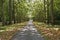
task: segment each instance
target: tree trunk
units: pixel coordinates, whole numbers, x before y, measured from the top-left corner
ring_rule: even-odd
[[[50,1],[51,5],[50,8],[51,6],[51,11],[50,9],[51,13],[50,12],[51,15],[51,22],[52,26],[54,23],[54,19],[53,8],[53,0]]]
[[[44,0],[44,9],[45,17],[44,21],[46,24],[46,5],[45,7],[46,3],[46,0]]]
[[[9,0],[9,24],[12,24],[12,6],[11,1],[13,0]]]
[[[1,7],[2,19],[2,24],[4,27],[5,23],[4,12],[4,0],[1,0],[2,4]]]
[[[13,1],[13,9],[12,17],[15,25],[16,22],[15,15],[15,9],[14,0]]]
[[[50,20],[49,15],[49,0],[47,0],[47,24],[49,24],[49,18]]]

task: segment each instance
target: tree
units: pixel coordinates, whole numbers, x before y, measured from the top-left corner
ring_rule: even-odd
[[[13,8],[12,17],[15,25],[16,22],[15,15],[15,7],[14,2],[15,4],[14,0],[13,1],[13,6],[12,4]]]
[[[1,0],[1,8],[2,20],[2,24],[4,27],[5,23],[4,12],[4,0]]]
[[[50,11],[51,19],[51,24],[54,24],[54,18],[53,7],[53,1],[55,0],[50,0],[50,9],[51,7]]]
[[[11,4],[12,0],[9,0],[9,7],[8,5],[9,9],[9,24],[12,24],[12,2]]]
[[[47,24],[51,23],[50,22],[50,18],[49,9],[49,0],[47,0]]]
[[[45,18],[44,22],[46,23],[47,19],[46,21],[46,5],[45,7],[46,3],[46,0],[44,0],[44,10]]]

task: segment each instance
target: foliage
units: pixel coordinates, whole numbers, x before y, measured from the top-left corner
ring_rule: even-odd
[[[21,30],[27,23],[28,22],[22,22],[24,23],[12,24],[14,25],[3,26],[5,27],[1,26],[0,28],[0,38],[2,40],[9,40],[13,37],[11,36],[14,36],[16,32]],[[5,28],[3,29],[1,29],[1,28]]]
[[[60,28],[59,27],[55,28],[56,27],[51,27],[49,25],[47,28],[47,26],[46,24],[37,22],[34,22],[35,25],[37,29],[42,36],[45,40],[60,40],[59,37],[60,39]],[[49,29],[48,27],[49,27],[50,27]]]

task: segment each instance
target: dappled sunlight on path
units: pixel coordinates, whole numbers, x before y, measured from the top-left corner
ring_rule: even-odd
[[[44,40],[41,35],[40,35],[32,22],[33,21],[29,21],[26,26],[22,29],[20,30],[22,31],[19,31],[13,36],[11,40]]]

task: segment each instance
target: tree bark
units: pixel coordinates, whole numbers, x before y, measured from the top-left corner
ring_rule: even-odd
[[[2,4],[1,7],[2,19],[2,26],[6,25],[5,24],[4,12],[4,0],[1,0]]]
[[[12,17],[15,25],[16,22],[15,15],[15,9],[14,0],[13,1],[13,9]]]
[[[53,26],[54,22],[54,18],[53,7],[53,0],[50,1],[51,4],[50,8],[51,8],[50,12],[51,11],[50,15],[51,13],[51,23]]]
[[[47,24],[49,24],[49,18],[50,20],[49,15],[49,0],[47,0]]]
[[[44,0],[44,9],[45,17],[44,21],[46,24],[46,5],[45,7],[46,3],[46,0]]]
[[[9,0],[9,24],[12,24],[12,8],[11,1],[13,0]]]

